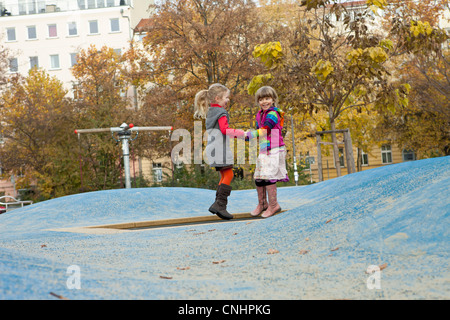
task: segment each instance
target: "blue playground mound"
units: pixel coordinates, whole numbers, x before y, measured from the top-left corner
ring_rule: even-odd
[[[56,299],[50,292],[73,299],[450,299],[449,265],[450,156],[386,166],[307,186],[278,188],[280,206],[288,211],[267,219],[149,229],[88,233],[76,228],[97,225],[209,215],[207,210],[214,198],[215,191],[189,188],[150,188],[111,190],[72,195],[13,210],[0,215],[0,299]],[[230,213],[249,212],[256,204],[256,190],[232,191],[229,203]],[[71,287],[73,265],[79,270],[80,289]],[[367,272],[369,266],[382,267],[374,273]]]

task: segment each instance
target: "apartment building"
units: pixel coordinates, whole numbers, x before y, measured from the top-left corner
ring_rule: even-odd
[[[46,70],[51,76],[55,76],[63,82],[66,89],[71,92],[75,83],[70,69],[76,62],[77,53],[93,44],[99,49],[104,46],[112,47],[119,54],[127,49],[135,28],[141,19],[149,17],[150,13],[148,9],[155,0],[0,0],[0,42],[12,52],[10,60],[9,73],[27,74],[31,68],[38,67]]]
[[[76,83],[71,71],[72,66],[76,63],[76,54],[93,44],[99,49],[104,46],[112,47],[119,54],[127,50],[133,35],[133,31],[140,21],[150,16],[149,7],[155,0],[0,0],[0,44],[9,49],[12,55],[9,61],[9,74],[18,73],[26,75],[31,68],[36,67],[44,69],[52,76],[57,77],[68,91],[68,96],[72,96]],[[4,194],[14,196],[18,196],[13,179],[0,180],[0,195]],[[134,90],[127,90],[127,98],[133,98]]]

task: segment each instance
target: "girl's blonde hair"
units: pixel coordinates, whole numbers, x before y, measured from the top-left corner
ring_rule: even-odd
[[[225,93],[229,91],[227,87],[219,83],[215,83],[210,86],[208,90],[202,90],[197,93],[195,97],[194,108],[194,118],[201,118],[205,119],[210,105],[215,99],[217,97],[223,97]]]
[[[276,92],[272,87],[268,86],[264,86],[260,88],[259,88],[255,94],[255,101],[258,106],[258,104],[260,99],[267,97],[269,97],[273,99],[275,107],[278,107],[278,96]]]

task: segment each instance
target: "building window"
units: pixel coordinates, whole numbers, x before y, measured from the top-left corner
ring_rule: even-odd
[[[28,40],[32,40],[37,39],[37,37],[36,26],[29,26],[27,27],[28,35]]]
[[[32,56],[34,57],[30,57],[30,69],[35,68],[39,68],[39,66],[38,57],[36,56]]]
[[[36,14],[37,12],[36,0],[30,0],[32,1],[28,1],[28,13],[31,14]]]
[[[60,69],[60,66],[59,55],[50,55],[50,59],[51,69]]]
[[[77,64],[77,55],[79,54],[75,53],[71,53],[70,56],[70,64],[72,68],[75,64]]]
[[[147,34],[146,32],[142,33],[137,34],[138,39],[136,40],[139,42],[143,42],[143,40]]]
[[[107,6],[110,7],[114,7],[115,5],[114,0],[107,0]]]
[[[90,34],[96,34],[100,33],[98,31],[98,21],[96,20],[92,20],[94,21],[89,21],[89,30]]]
[[[26,8],[26,4],[25,0],[20,0],[18,1],[19,15],[26,15],[27,13]]]
[[[84,9],[88,8],[89,9],[100,8],[104,8],[105,6],[105,0],[78,0],[78,5],[79,9]],[[110,7],[114,6],[114,1],[112,1],[112,5],[111,6],[108,0],[108,7]]]
[[[153,163],[153,176],[154,182],[162,182],[162,164],[160,163]]]
[[[18,72],[18,59],[16,58],[11,58],[13,59],[9,59],[9,71],[12,72]]]
[[[368,154],[363,151],[361,151],[361,165],[364,166],[368,166],[369,164],[368,158]]]
[[[34,14],[38,13],[37,6],[37,1],[35,0],[18,0],[18,7],[19,15]],[[43,0],[39,0],[38,4],[41,5],[42,5]],[[0,2],[0,6],[1,8],[1,4]]]
[[[48,25],[48,36],[49,38],[53,38],[57,37],[57,25],[55,24],[52,24]]]
[[[72,85],[72,90],[73,98],[74,100],[78,100],[79,98],[79,86],[77,82],[73,82]]]
[[[15,28],[9,28],[5,29],[7,30],[7,41],[16,41],[16,35]]]
[[[383,164],[387,164],[392,163],[392,156],[391,145],[382,145],[381,149],[382,157],[382,162]]]
[[[414,151],[410,150],[405,150],[405,148],[402,152],[403,161],[405,162],[408,161],[412,161],[416,160],[415,154]]]
[[[37,4],[38,6],[38,13],[45,13],[46,9],[46,5],[44,0],[38,0]]]
[[[77,26],[76,22],[69,22],[68,25],[68,35],[70,36],[74,36],[78,35]]]
[[[120,28],[119,19],[117,18],[112,18],[114,19],[110,19],[111,32],[120,32]]]
[[[443,49],[449,49],[450,47],[450,38],[449,36],[446,42],[443,43],[442,46]],[[450,28],[445,28],[447,29],[443,29],[446,31],[447,35],[449,35],[450,36],[450,30]]]

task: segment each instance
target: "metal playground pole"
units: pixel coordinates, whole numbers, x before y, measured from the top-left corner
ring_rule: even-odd
[[[121,141],[122,145],[123,159],[124,163],[125,181],[125,188],[131,188],[130,170],[129,153],[129,141],[131,137],[132,132],[136,132],[137,135],[139,131],[157,131],[168,130],[169,132],[173,130],[173,127],[166,126],[154,127],[136,127],[132,124],[123,123],[120,127],[103,128],[83,129],[76,129],[74,133],[78,134],[78,139],[80,139],[80,133],[88,133],[111,132],[113,135],[116,131],[120,140],[117,141]]]

